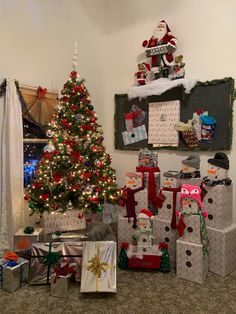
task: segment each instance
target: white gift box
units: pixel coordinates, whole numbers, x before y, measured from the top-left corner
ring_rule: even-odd
[[[232,272],[236,270],[236,224],[232,224],[232,225],[222,230],[220,230],[208,227],[208,232],[210,244],[209,255],[209,271],[210,271],[220,276],[224,277],[228,275]]]
[[[128,218],[130,219],[120,216],[118,218],[118,247],[120,250],[120,245],[123,241],[124,242],[132,243],[132,236],[135,232],[136,229],[133,228],[133,218]]]
[[[22,286],[24,282],[28,282],[29,270],[29,261],[22,258],[19,258],[18,263],[19,264],[13,267],[8,266],[4,266],[4,265],[7,261],[3,259],[0,259],[0,271],[2,286],[3,290],[7,291],[11,293],[13,292]]]
[[[208,214],[206,220],[207,226],[217,229],[224,229],[232,224],[232,208],[233,210],[232,203],[233,199],[232,194],[233,188],[232,184],[229,186],[221,185],[217,185],[213,187],[204,186],[208,192],[203,199],[204,209]]]
[[[43,228],[35,228],[33,233],[31,234],[25,234],[24,232],[24,228],[20,228],[14,235],[14,251],[17,251],[31,249],[33,243],[42,242],[44,242],[44,232]]]
[[[185,216],[184,217],[184,222],[186,225],[186,227],[182,236],[180,239],[182,240],[180,241],[186,241],[188,242],[201,244],[200,222],[200,216],[198,215],[187,215]]]
[[[75,210],[70,210],[63,213],[56,212],[48,213],[44,213],[43,216],[43,223],[45,234],[48,234],[53,233],[57,231],[68,231],[84,229],[86,228],[86,223],[84,215],[83,218],[78,218],[78,215],[81,214],[81,211]]]
[[[163,190],[162,193],[166,198],[164,202],[163,203],[162,208],[159,208],[158,211],[158,218],[167,220],[171,220],[172,219],[173,209],[173,195],[174,195],[172,191],[167,191]],[[180,210],[180,192],[177,192],[176,195],[176,210]]]
[[[168,250],[170,259],[171,262],[175,262],[176,258],[176,242],[178,235],[177,230],[171,228],[171,222],[172,221],[168,220],[161,219],[154,217],[153,222],[153,234],[154,238],[153,241],[155,244],[159,244],[161,242],[166,242],[169,246]]]
[[[144,208],[147,209],[148,207],[148,190],[146,189],[139,191],[135,193],[135,201],[137,202],[137,206],[136,204],[135,209],[136,215],[138,215],[139,211]]]
[[[204,258],[203,255],[203,248],[202,244],[193,243],[177,240],[176,271],[177,277],[194,282],[201,284],[203,283],[207,274],[208,270],[208,256]]]
[[[101,241],[99,242],[84,242],[83,252],[82,267],[81,287],[80,292],[116,292],[116,264],[117,260],[116,253],[116,243],[112,241]]]

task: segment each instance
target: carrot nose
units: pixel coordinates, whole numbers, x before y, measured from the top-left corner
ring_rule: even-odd
[[[169,186],[173,183],[171,181],[166,181],[165,180],[164,185],[167,185]]]
[[[188,171],[189,170],[189,166],[185,165],[183,166],[183,170]]]
[[[128,180],[128,182],[126,183],[133,185],[131,184],[135,184],[135,180]]]
[[[183,200],[182,204],[185,205],[189,205],[191,202],[191,200],[187,199],[185,200]]]
[[[212,175],[216,174],[216,169],[208,169],[208,174],[214,174]]]

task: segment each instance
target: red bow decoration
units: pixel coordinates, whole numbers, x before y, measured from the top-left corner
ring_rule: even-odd
[[[75,93],[79,92],[80,94],[84,89],[84,87],[80,85],[78,86],[74,86],[73,89],[74,94]]]
[[[49,194],[44,194],[40,195],[43,200],[48,200],[49,198]]]
[[[72,78],[75,78],[76,80],[77,76],[77,71],[72,71],[70,74],[71,79]]]
[[[53,175],[53,178],[56,183],[59,183],[62,179],[62,175],[57,173]]]
[[[70,266],[68,265],[70,264],[67,264],[63,266],[59,265],[57,265],[53,267],[53,270],[56,275],[53,283],[55,284],[58,278],[59,280],[60,278],[60,276],[69,276],[67,275],[75,273],[75,268]]]
[[[47,93],[47,89],[46,88],[42,88],[40,85],[37,90],[37,98],[41,100],[43,100],[45,97]]]
[[[45,152],[44,154],[44,158],[48,160],[52,159],[51,158],[51,153],[49,152]]]
[[[122,242],[120,245],[120,247],[121,251],[124,247],[126,250],[127,251],[129,247],[129,243],[127,242]]]
[[[168,244],[165,242],[160,242],[158,246],[161,251],[163,248],[167,250],[168,250]]]
[[[196,111],[197,115],[200,115],[204,113],[203,109],[199,109]]]

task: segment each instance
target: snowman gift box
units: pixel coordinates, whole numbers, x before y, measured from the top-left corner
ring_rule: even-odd
[[[180,178],[181,184],[185,184],[183,183],[194,185],[200,185],[201,183],[200,164],[200,159],[198,155],[193,154],[186,158],[187,159],[182,160],[182,168],[180,172]]]

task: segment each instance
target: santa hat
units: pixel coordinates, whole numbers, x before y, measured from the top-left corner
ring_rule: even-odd
[[[149,71],[150,73],[151,68],[150,64],[146,63],[143,63],[145,66],[148,72]]]
[[[198,204],[198,206],[202,209],[203,209],[202,196],[202,191],[200,187],[198,186],[186,184],[183,184],[181,187],[180,202],[181,208],[182,206],[182,202],[184,198],[189,198],[195,200]]]
[[[167,23],[163,20],[162,20],[158,22],[158,24],[163,23],[167,26],[166,27],[167,33],[171,33],[171,31]]]
[[[214,157],[215,158],[212,158],[208,159],[208,163],[209,163],[216,166],[221,168],[226,169],[228,170],[229,168],[229,160],[226,154],[222,152],[217,152]]]
[[[134,177],[143,178],[143,173],[139,172],[128,172],[127,174],[126,172],[126,177]]]
[[[147,218],[152,219],[153,217],[153,213],[150,211],[146,209],[141,209],[139,213],[137,218],[139,219],[140,218]]]

